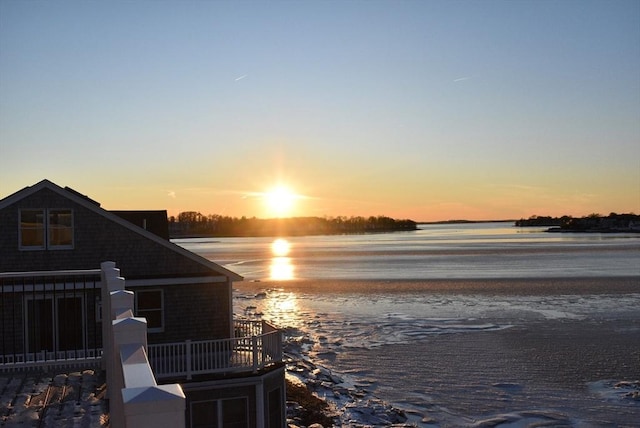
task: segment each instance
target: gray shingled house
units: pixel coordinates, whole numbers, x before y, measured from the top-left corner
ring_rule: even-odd
[[[186,396],[186,426],[285,427],[285,391],[280,332],[263,322],[257,325],[233,319],[232,300],[232,283],[242,277],[169,241],[166,234],[166,212],[122,211],[110,212],[101,208],[99,203],[69,188],[62,188],[46,179],[0,200],[0,371],[55,363],[67,359],[100,358],[101,339],[100,264],[105,261],[115,262],[126,282],[126,288],[134,292],[136,316],[147,318],[149,357],[158,382],[180,382]]]

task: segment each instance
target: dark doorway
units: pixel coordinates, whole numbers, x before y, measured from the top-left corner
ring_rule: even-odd
[[[54,297],[27,299],[27,322],[28,352],[32,353],[59,351],[79,350],[84,348],[83,321],[83,299],[79,297],[56,297],[54,306]]]
[[[29,340],[29,352],[37,353],[43,351],[54,351],[54,330],[53,307],[53,299],[49,298],[47,299],[35,299],[27,301],[27,310],[28,314],[27,323],[27,333]]]
[[[57,316],[58,338],[58,350],[63,351],[84,349],[83,334],[82,299],[79,297],[61,298],[57,299]]]

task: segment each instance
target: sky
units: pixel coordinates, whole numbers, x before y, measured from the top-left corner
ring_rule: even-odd
[[[111,210],[166,209],[171,216],[186,211],[239,217],[310,216],[387,216],[418,221],[516,219],[539,215],[640,214],[640,1],[541,0],[499,1],[212,1],[26,1],[0,0],[0,198],[45,179],[81,192]]]

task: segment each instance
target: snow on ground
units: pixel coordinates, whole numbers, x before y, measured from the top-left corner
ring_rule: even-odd
[[[0,373],[0,425],[7,426],[37,426],[45,428],[59,428],[63,427],[86,428],[95,428],[106,427],[108,423],[104,399],[105,385],[101,371],[85,370],[72,372],[58,371],[50,372],[32,371],[5,373]]]

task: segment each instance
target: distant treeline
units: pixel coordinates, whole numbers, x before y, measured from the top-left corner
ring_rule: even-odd
[[[607,216],[602,216],[599,214],[591,214],[585,217],[576,218],[569,216],[555,217],[533,216],[528,219],[522,219],[515,222],[515,226],[522,227],[536,226],[541,227],[551,227],[548,231],[555,232],[578,232],[582,231],[595,232],[640,232],[640,215],[631,214],[621,214],[611,213]]]
[[[275,219],[241,218],[217,215],[203,215],[198,212],[181,212],[177,217],[173,216],[169,217],[169,230],[171,238],[193,236],[212,236],[216,237],[245,236],[295,236],[333,234],[350,234],[417,230],[417,222],[410,220],[399,220],[384,216],[356,217],[334,217],[330,218],[310,217],[279,218]]]

